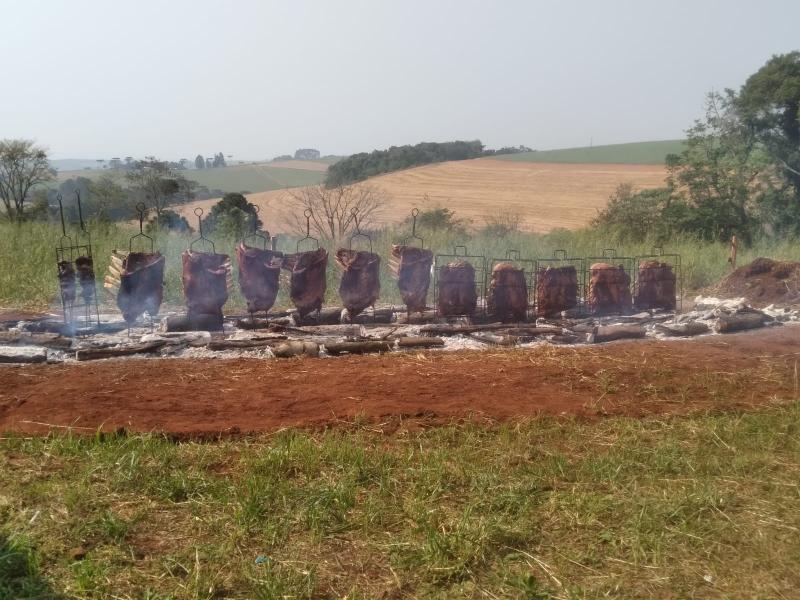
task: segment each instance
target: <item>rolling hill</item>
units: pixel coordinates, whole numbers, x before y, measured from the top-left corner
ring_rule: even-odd
[[[628,182],[639,188],[653,188],[663,184],[665,169],[663,165],[646,165],[542,163],[499,160],[483,158],[433,164],[371,178],[364,183],[386,193],[387,202],[380,219],[381,224],[395,224],[406,218],[413,207],[426,208],[441,206],[454,210],[458,217],[470,219],[479,226],[487,215],[506,213],[517,215],[524,229],[534,231],[548,231],[554,228],[578,228],[587,224],[606,203],[609,196],[620,183]],[[248,195],[248,199],[261,207],[261,218],[271,232],[285,231],[282,215],[286,208],[286,191],[268,191]],[[197,205],[208,210],[217,200],[205,200],[178,207],[180,212],[188,216]]]
[[[583,163],[612,164],[642,164],[663,165],[667,154],[680,152],[685,148],[684,140],[664,140],[607,145],[527,152],[517,154],[499,155],[491,159],[519,162],[562,163],[578,164]]]

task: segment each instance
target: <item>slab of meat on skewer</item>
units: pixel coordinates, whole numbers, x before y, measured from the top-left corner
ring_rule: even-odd
[[[630,288],[631,279],[622,265],[616,266],[605,263],[595,263],[590,266],[589,273],[590,277],[588,285],[587,302],[592,314],[599,315],[630,312],[632,306],[632,300]]]
[[[57,263],[58,271],[58,275],[59,285],[62,297],[65,304],[73,304],[76,296],[76,282],[75,271],[71,262],[67,261],[61,261]]]
[[[123,259],[117,303],[127,323],[132,323],[145,312],[152,316],[158,315],[163,298],[163,285],[165,258],[159,252],[153,253],[131,252]]]
[[[470,263],[463,260],[457,260],[441,267],[438,279],[438,291],[437,306],[439,313],[443,316],[473,315],[477,306],[477,295],[475,283],[475,269]]]
[[[224,254],[197,252],[187,250],[182,253],[182,280],[189,318],[200,317],[214,317],[218,319],[220,328],[222,325],[222,308],[228,297],[228,279],[230,271],[230,261],[228,256]]]
[[[493,266],[487,298],[487,307],[490,314],[502,321],[523,321],[526,317],[528,306],[528,290],[524,270],[508,262],[503,262]]]
[[[280,252],[255,248],[241,243],[236,246],[236,254],[239,270],[239,283],[241,291],[247,302],[248,311],[252,312],[261,311],[268,312],[275,303],[279,288],[279,279],[283,256]]]
[[[81,287],[81,295],[84,301],[88,306],[94,299],[96,291],[96,285],[92,258],[88,256],[80,256],[75,261],[75,265],[77,272],[77,277]]]
[[[426,308],[428,292],[430,284],[431,268],[433,261],[433,253],[429,250],[413,246],[399,245],[393,245],[391,250],[390,269],[397,280],[402,299],[409,312],[423,312]]]
[[[553,317],[564,311],[576,308],[578,301],[578,280],[577,269],[572,265],[539,268],[537,272],[536,292],[537,300],[537,315],[545,317]]]
[[[291,272],[290,297],[302,318],[313,311],[322,309],[327,286],[326,275],[328,260],[328,253],[323,247],[316,250],[289,255],[284,258],[282,266]]]
[[[350,317],[355,317],[368,307],[374,305],[380,294],[380,258],[376,253],[346,249],[339,249],[336,253],[336,261],[343,271],[339,291],[344,306],[347,310]]]

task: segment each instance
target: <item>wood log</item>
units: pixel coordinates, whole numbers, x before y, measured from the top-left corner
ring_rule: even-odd
[[[272,349],[273,355],[277,358],[288,358],[298,356],[319,357],[319,352],[320,348],[318,344],[314,342],[293,340],[276,345]]]
[[[396,339],[398,347],[403,349],[414,348],[425,348],[442,347],[445,343],[442,338],[432,337],[401,337]]]
[[[264,348],[274,346],[283,342],[283,340],[277,339],[262,339],[260,340],[216,340],[208,342],[205,346],[212,351],[220,351],[242,349],[247,349]]]
[[[175,315],[166,317],[162,320],[159,326],[159,330],[165,332],[205,331],[212,331],[219,330],[219,319],[214,315],[198,315],[191,318],[187,315]]]
[[[65,349],[70,348],[72,344],[72,340],[57,333],[42,333],[16,332],[0,331],[0,344],[7,345],[20,345],[39,346],[54,349]]]
[[[729,333],[763,327],[770,318],[763,313],[756,312],[720,316],[714,328],[717,333]]]
[[[326,350],[330,355],[337,355],[347,353],[358,354],[384,352],[388,352],[392,350],[393,346],[393,342],[383,341],[359,341],[355,342],[336,342],[323,344]]]
[[[487,332],[477,332],[469,334],[469,337],[486,344],[507,347],[515,346],[518,342],[518,337],[510,335],[500,335]]]
[[[0,346],[0,363],[43,363],[47,361],[48,350],[42,347],[20,346]]]
[[[397,313],[396,322],[402,324],[410,324],[429,323],[437,319],[436,311],[432,310],[426,310],[423,312],[416,312],[409,314],[405,311]]]
[[[600,326],[596,327],[594,331],[588,335],[588,339],[589,343],[600,343],[624,339],[631,339],[644,338],[646,334],[646,330],[642,325],[629,324],[624,325],[618,325]]]
[[[132,344],[119,347],[105,348],[89,348],[76,351],[76,360],[81,361],[120,357],[154,352],[158,350],[166,344],[166,340],[160,340],[148,342]]]
[[[693,321],[681,324],[658,324],[655,326],[657,331],[671,337],[690,337],[707,333],[709,333],[711,329],[707,324],[701,322]]]
[[[420,333],[427,335],[447,335],[468,334],[476,332],[505,330],[516,328],[512,325],[501,323],[491,323],[489,324],[455,325],[437,324],[423,325],[420,329]],[[554,327],[552,332],[549,328],[541,328],[543,333],[556,333],[561,330]],[[529,328],[524,328],[530,331],[534,331],[540,328],[532,326]]]

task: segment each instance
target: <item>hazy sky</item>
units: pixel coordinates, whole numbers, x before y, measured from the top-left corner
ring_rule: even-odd
[[[243,159],[270,158],[303,147],[317,147],[324,154],[344,154],[409,143],[479,138],[490,147],[523,144],[540,149],[645,140],[677,138],[701,114],[704,94],[713,88],[737,87],[773,54],[800,48],[800,1],[606,1],[566,2],[438,0],[288,1],[247,0],[179,1],[0,0],[0,55],[4,56],[0,93],[0,137],[29,137],[50,148],[53,158],[102,158],[152,155],[172,159],[222,151]]]

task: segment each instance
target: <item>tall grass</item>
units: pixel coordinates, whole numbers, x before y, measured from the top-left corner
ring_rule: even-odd
[[[55,271],[55,247],[59,244],[61,230],[47,223],[28,223],[17,225],[0,223],[0,305],[7,307],[45,308],[56,305],[58,292]],[[602,232],[591,230],[568,231],[558,230],[547,234],[515,232],[502,236],[492,235],[485,231],[457,234],[449,232],[424,233],[426,245],[436,254],[453,254],[455,245],[465,245],[470,254],[486,256],[487,260],[504,258],[508,250],[518,250],[521,258],[531,259],[552,257],[555,250],[562,249],[571,257],[601,256],[604,248],[613,246]],[[688,236],[674,238],[671,244],[664,246],[664,252],[678,253],[682,256],[684,291],[693,292],[718,281],[730,269],[727,263],[728,249],[725,244],[702,242]],[[155,247],[167,257],[165,304],[178,306],[183,304],[180,255],[196,234],[161,233],[155,236]],[[97,224],[91,227],[96,274],[101,282],[113,248],[127,250],[132,230],[122,225]],[[401,226],[383,230],[373,235],[373,250],[382,257],[381,276],[381,302],[400,303],[396,283],[390,278],[388,260],[391,244],[399,242],[409,234]],[[759,256],[769,256],[777,259],[800,260],[800,245],[797,240],[761,238],[752,247],[739,249],[739,263],[743,264]],[[651,253],[652,243],[624,244],[616,248],[618,256],[638,256]],[[328,302],[336,305],[339,274],[331,259],[328,275]],[[237,271],[234,264],[234,289],[227,305],[227,310],[242,310],[245,304],[238,290]],[[228,253],[233,259],[234,239],[215,238],[217,252]],[[278,249],[293,253],[296,248],[296,239],[281,235]],[[281,286],[277,306],[288,306],[287,284]],[[353,247],[365,248],[364,240],[358,239]],[[328,249],[332,254],[336,248],[329,245]]]

